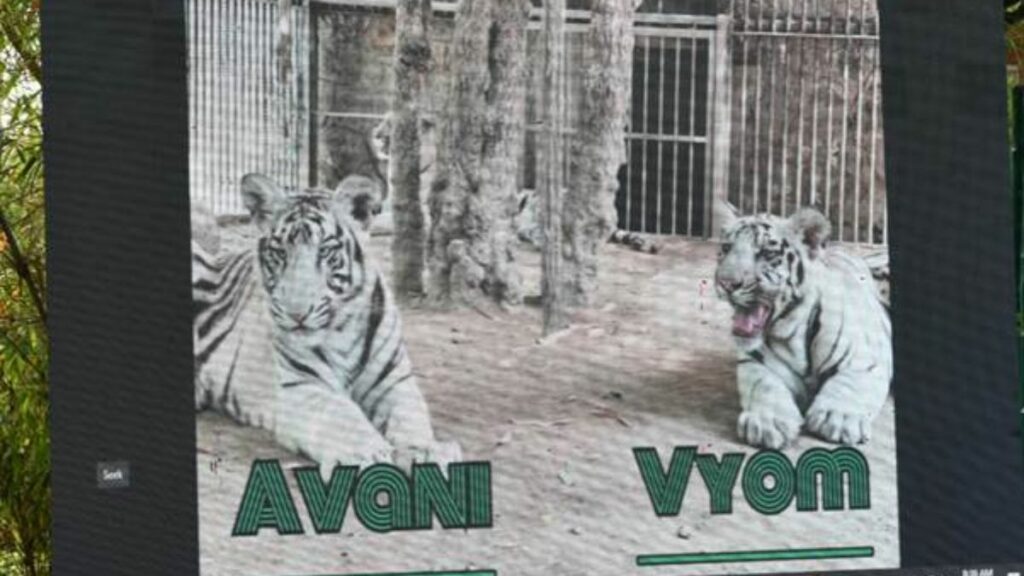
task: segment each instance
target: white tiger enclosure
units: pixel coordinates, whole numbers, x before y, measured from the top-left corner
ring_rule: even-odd
[[[645,0],[636,14],[632,96],[627,135],[628,162],[622,167],[616,204],[620,228],[641,233],[705,238],[713,235],[712,198],[726,198],[743,213],[767,212],[786,215],[799,206],[818,206],[832,221],[837,241],[884,246],[887,240],[877,9],[873,0]],[[394,97],[394,0],[297,0],[290,9],[292,73],[282,79],[275,42],[279,18],[278,0],[188,0],[192,195],[221,215],[241,215],[235,184],[244,173],[259,168],[292,185],[334,185],[347,175],[360,174],[381,180],[386,178],[369,145],[370,132],[387,115]],[[536,170],[535,135],[539,127],[539,37],[541,11],[538,5],[531,16],[528,46],[527,136],[521,163],[521,188],[533,189]],[[569,92],[566,123],[571,139],[587,54],[582,36],[590,23],[585,1],[568,2],[565,74]],[[436,114],[443,112],[455,3],[435,1],[431,35],[435,57],[428,108]]]

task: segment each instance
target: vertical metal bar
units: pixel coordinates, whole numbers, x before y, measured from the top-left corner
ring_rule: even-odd
[[[188,117],[188,166],[190,203],[192,193],[191,184],[194,180],[194,126],[195,116],[194,109],[195,103],[193,86],[195,77],[195,48],[194,44],[195,36],[192,27],[195,21],[193,10],[194,5],[193,0],[185,0],[185,23],[186,41]]]
[[[200,38],[199,42],[202,46],[202,53],[200,81],[200,86],[197,97],[200,101],[201,113],[201,156],[202,160],[201,193],[205,203],[212,211],[214,207],[210,191],[210,184],[214,154],[212,145],[213,137],[212,90],[210,78],[210,71],[215,62],[211,29],[214,21],[210,0],[199,0],[201,7],[202,17]]]
[[[791,38],[787,36],[783,36],[778,40],[780,47],[781,57],[780,61],[782,74],[781,90],[783,119],[782,130],[782,144],[780,153],[781,173],[780,200],[780,212],[783,217],[787,214],[788,186],[788,169],[789,121],[789,83],[786,81],[789,77],[788,51]],[[785,32],[789,32],[791,11],[793,6],[793,0],[789,0],[789,11],[782,7],[780,10],[783,20],[782,24]]]
[[[257,139],[257,154],[258,158],[254,170],[269,177],[273,177],[271,147],[270,103],[273,97],[273,89],[271,83],[271,66],[272,48],[268,42],[267,26],[269,7],[267,0],[254,0],[254,9],[256,16],[256,21],[254,25],[253,35],[255,42],[254,48],[257,58],[257,88],[258,98],[256,104],[257,125],[256,129]]]
[[[295,134],[295,158],[294,162],[295,182],[296,187],[302,187],[302,157],[304,149],[304,124],[303,120],[305,112],[305,62],[304,9],[305,3],[293,7],[293,15],[295,22],[293,45],[295,49],[295,84],[294,82],[296,112],[293,124],[293,130]]]
[[[660,137],[663,133],[664,109],[665,46],[665,40],[663,35],[659,39],[659,89],[658,104],[659,108],[658,117],[658,129],[657,133]],[[656,228],[657,234],[662,234],[662,209],[663,159],[664,155],[663,150],[664,143],[659,137],[656,148],[658,156],[657,161],[657,168],[658,172],[657,177]]]
[[[254,26],[253,35],[255,42],[254,50],[257,56],[257,89],[259,97],[256,104],[257,124],[257,153],[258,159],[254,168],[256,172],[274,179],[272,148],[271,144],[272,134],[272,129],[270,121],[270,107],[274,96],[273,87],[271,83],[273,47],[269,41],[268,27],[270,4],[265,0],[254,0],[254,8],[256,15],[256,21]]]
[[[281,111],[285,137],[283,149],[283,179],[287,187],[291,188],[293,184],[292,168],[294,139],[292,117],[293,119],[294,104],[292,95],[295,59],[293,47],[294,39],[294,23],[291,17],[291,9],[287,8],[283,13],[279,13],[278,17],[288,20],[287,26],[291,32],[291,42],[284,48],[291,60],[289,70],[289,74],[282,77],[283,103]]]
[[[847,157],[848,153],[847,149],[849,133],[849,108],[848,104],[849,98],[849,85],[852,42],[851,30],[852,0],[847,0],[847,7],[844,32],[846,36],[846,51],[844,55],[843,106],[842,125],[842,139],[840,145],[839,208],[838,237],[840,241],[845,240],[844,228],[845,224],[845,204]]]
[[[259,172],[270,176],[273,172],[272,167],[270,140],[271,136],[270,119],[270,100],[273,96],[273,89],[270,84],[270,58],[272,53],[267,45],[265,31],[269,6],[261,0],[257,4],[259,11],[259,23],[256,27],[256,49],[259,54],[260,97],[259,101],[260,117],[259,121],[260,141],[261,146]]]
[[[871,139],[869,182],[869,236],[871,243],[875,243],[873,229],[875,218],[876,179],[877,157],[878,127],[879,89],[879,65],[880,55],[877,47],[874,52],[875,56],[875,65],[872,72],[873,82],[871,131],[870,135]],[[883,202],[882,211],[887,210]]]
[[[198,20],[196,12],[197,6],[197,0],[186,0],[187,34],[187,43],[189,67],[188,74],[189,138],[189,196],[190,202],[195,199],[194,188],[197,178],[197,158],[196,154],[197,132],[198,101],[196,97],[197,92],[196,88],[198,67],[197,32]]]
[[[754,38],[758,55],[756,83],[754,106],[754,138],[753,145],[754,149],[753,170],[753,214],[760,211],[759,195],[760,183],[760,173],[761,123],[760,118],[763,105],[763,77],[764,55],[763,38],[759,36]],[[758,24],[759,26],[765,5],[761,4],[759,12]]]
[[[775,50],[777,42],[774,38],[769,38],[769,51],[770,56],[769,71],[768,121],[767,134],[767,169],[766,181],[767,187],[766,194],[767,212],[772,213],[773,190],[774,148],[774,133],[777,80],[775,61]],[[775,19],[776,1],[771,2],[772,9],[770,32],[775,33]]]
[[[278,141],[280,133],[280,127],[276,113],[279,96],[278,91],[277,59],[274,29],[276,25],[276,2],[266,2],[265,7],[265,16],[260,35],[264,43],[264,52],[266,59],[267,91],[268,96],[265,100],[267,140],[268,149],[267,154],[267,175],[275,179],[279,179]]]
[[[206,205],[210,210],[214,210],[213,199],[210,191],[212,179],[214,158],[214,117],[213,71],[216,64],[214,23],[215,19],[214,9],[210,0],[201,0],[203,16],[202,31],[203,57],[200,96],[202,111],[202,145],[203,163],[202,190]]]
[[[289,49],[291,56],[291,76],[288,83],[289,93],[289,106],[288,110],[289,120],[290,149],[289,166],[289,180],[291,186],[298,187],[298,176],[297,172],[300,140],[298,130],[300,124],[297,120],[300,108],[298,93],[299,72],[300,68],[298,54],[298,38],[299,31],[297,13],[298,8],[294,6],[288,10],[289,26],[291,32]]]
[[[863,141],[862,130],[864,79],[863,69],[864,61],[863,45],[861,45],[858,67],[858,86],[856,120],[855,139],[854,184],[854,243],[859,242],[859,234],[861,226],[860,215],[860,210],[862,158],[862,145]]]
[[[812,39],[812,48],[814,48],[812,60],[812,80],[811,85],[812,107],[811,136],[810,183],[810,205],[817,205],[817,157],[819,113],[820,69],[821,59],[817,49],[820,44],[819,39]],[[815,32],[821,29],[820,23],[819,0],[814,0],[816,21]]]
[[[224,72],[225,64],[225,54],[227,41],[227,34],[224,23],[227,18],[226,4],[212,0],[216,10],[215,22],[216,48],[217,49],[215,68],[213,72],[215,85],[213,99],[215,106],[216,129],[215,136],[216,142],[213,195],[214,209],[217,214],[221,213],[222,182],[223,174],[224,156],[223,152],[226,129],[224,109],[226,108],[225,93],[226,76]]]
[[[252,65],[252,95],[251,112],[250,147],[252,151],[251,163],[246,172],[262,172],[263,168],[262,161],[263,161],[261,133],[261,119],[260,110],[264,92],[261,70],[262,54],[260,49],[261,39],[260,30],[261,8],[262,3],[258,0],[251,0],[250,7],[251,14],[250,27],[248,33],[251,39]]]
[[[739,167],[739,194],[737,206],[743,214],[743,201],[745,196],[747,119],[747,84],[749,61],[749,37],[745,34],[741,38],[742,50],[741,64],[742,68],[741,91],[740,97],[741,101],[741,119],[739,132],[740,140]],[[743,33],[747,33],[749,29],[749,0],[740,0],[744,2]],[[756,212],[756,203],[752,208],[752,212]]]
[[[798,96],[798,107],[797,116],[798,120],[796,180],[796,201],[795,205],[798,210],[803,204],[802,192],[803,188],[804,144],[804,119],[805,115],[804,96],[805,78],[804,69],[806,65],[806,45],[804,36],[800,36],[797,41],[800,58],[798,68],[799,81]],[[807,16],[808,0],[803,0],[801,17],[799,25],[801,33],[806,33],[808,29]]]
[[[292,156],[292,183],[297,188],[302,189],[301,173],[303,144],[303,133],[304,95],[303,82],[304,78],[303,37],[303,9],[300,5],[296,5],[291,9],[292,27],[292,51],[293,57],[292,80],[293,99],[292,114],[293,149]]]
[[[244,97],[244,86],[243,81],[244,71],[243,64],[244,38],[241,27],[243,12],[242,0],[233,0],[233,15],[231,22],[233,36],[231,68],[232,88],[232,129],[230,135],[232,146],[230,181],[229,191],[232,190],[241,177],[240,173],[243,156],[244,130],[242,112]],[[229,192],[229,203],[233,206],[236,195]]]
[[[717,38],[722,31],[716,26],[715,35],[707,38],[707,63],[706,67],[707,97],[707,104],[705,111],[705,139],[703,207],[703,228],[702,235],[704,239],[710,238],[712,234],[711,225],[713,190],[714,162],[718,139],[713,128],[716,108],[714,104],[721,95],[718,93],[719,84],[716,71],[718,69],[721,45]]]
[[[236,72],[237,42],[235,25],[237,17],[237,0],[228,0],[228,11],[224,24],[227,29],[228,44],[225,65],[225,75],[227,80],[226,95],[227,108],[225,114],[227,124],[225,134],[226,165],[224,187],[221,193],[225,202],[230,203],[229,195],[230,185],[235,181],[236,127],[236,117],[237,105]]]
[[[688,144],[688,174],[687,197],[687,236],[693,236],[693,211],[694,187],[695,143],[694,139],[697,135],[695,121],[697,69],[697,57],[698,47],[697,36],[695,33],[691,39],[690,91],[689,106],[690,111],[689,120],[689,134],[691,138]],[[711,107],[711,101],[707,100],[707,108]],[[696,24],[693,31],[696,32]]]
[[[644,92],[643,112],[642,163],[643,168],[641,174],[641,231],[647,233],[647,214],[646,210],[647,200],[647,184],[648,172],[647,167],[648,125],[649,101],[650,95],[649,84],[650,50],[650,36],[644,36],[645,43],[644,76],[643,88]]]
[[[574,125],[572,109],[569,105],[572,95],[570,71],[574,69],[570,64],[571,60],[572,44],[571,37],[566,33],[564,21],[559,27],[563,34],[562,42],[563,46],[561,72],[562,77],[561,84],[556,93],[561,95],[559,101],[561,108],[559,115],[560,122],[558,128],[561,133],[559,141],[561,147],[562,177],[559,181],[565,187],[570,180],[571,142],[571,129]]]
[[[632,183],[633,134],[637,133],[636,126],[634,125],[636,97],[635,91],[631,91],[629,110],[628,127],[626,137],[626,152],[627,158],[625,187],[626,191],[625,202],[626,222],[624,228],[628,230],[632,230],[632,196],[633,192]],[[636,72],[634,63],[632,71],[630,69],[630,83],[634,84],[634,75]],[[636,47],[634,44],[634,61],[636,53]]]
[[[251,170],[254,165],[253,134],[253,110],[255,102],[254,75],[254,58],[255,52],[253,48],[254,34],[253,26],[254,4],[253,0],[246,0],[243,4],[243,14],[240,20],[241,24],[243,41],[243,83],[244,87],[243,100],[243,113],[242,146],[243,150],[241,171],[238,175],[240,177]]]
[[[297,7],[293,6],[289,11],[290,27],[292,34],[289,48],[292,62],[290,80],[288,84],[289,90],[289,106],[288,110],[290,142],[289,175],[290,184],[294,187],[298,186],[298,176],[297,171],[300,142],[297,119],[300,112],[298,75],[299,71],[298,44],[298,24]]]
[[[280,63],[278,58],[276,28],[279,24],[280,15],[277,3],[269,3],[271,18],[266,33],[271,52],[273,63],[270,70],[273,84],[274,96],[272,103],[272,109],[274,132],[272,151],[274,162],[275,179],[283,185],[287,184],[284,171],[286,152],[285,127],[281,113],[283,109],[283,103],[285,98],[284,87],[279,70]]]
[[[246,143],[245,131],[246,131],[245,115],[247,84],[245,64],[246,51],[245,38],[245,6],[246,0],[237,0],[234,27],[236,38],[235,46],[236,54],[234,61],[235,87],[236,96],[235,117],[235,129],[232,137],[235,144],[235,161],[233,176],[233,181],[239,181],[244,167]]]
[[[832,186],[831,182],[834,114],[834,97],[832,88],[833,72],[836,57],[835,44],[835,39],[830,35],[827,41],[828,46],[827,85],[828,104],[827,109],[827,130],[825,150],[825,208],[826,216],[831,220],[832,204]],[[834,32],[835,7],[836,0],[833,0],[830,7],[830,18],[829,33]]]
[[[256,87],[257,99],[255,105],[256,124],[254,131],[256,142],[256,159],[253,167],[253,171],[273,178],[270,150],[269,114],[269,102],[273,96],[272,88],[269,82],[270,59],[272,52],[267,41],[266,26],[269,7],[266,0],[253,0],[253,7],[255,18],[252,34],[254,41],[254,50],[256,58]]]
[[[859,242],[861,224],[860,215],[861,182],[862,162],[862,147],[863,139],[862,128],[865,82],[864,67],[866,56],[866,45],[863,41],[859,41],[858,57],[857,108],[855,140],[854,202],[854,243]],[[859,28],[859,33],[863,36],[864,30],[866,1],[862,0],[861,5]],[[870,236],[870,224],[869,226],[869,238]]]
[[[309,150],[307,154],[308,160],[309,183],[310,187],[317,187],[320,183],[318,167],[319,145],[319,124],[318,119],[320,88],[319,84],[320,72],[319,52],[320,48],[319,33],[319,10],[317,4],[310,3],[308,10],[309,51],[308,62],[309,71],[308,78],[309,94],[308,125],[308,140]]]
[[[294,22],[293,43],[295,58],[293,93],[295,111],[293,121],[294,143],[294,158],[293,162],[294,184],[301,188],[301,173],[304,133],[303,128],[304,124],[302,120],[305,110],[305,92],[303,84],[305,80],[303,51],[304,47],[303,22],[303,7],[299,5],[293,8],[293,18]]]
[[[674,134],[676,139],[673,145],[673,186],[671,216],[671,234],[678,234],[678,220],[677,213],[678,209],[679,173],[679,149],[681,145],[679,127],[679,119],[683,111],[683,108],[680,100],[681,86],[681,58],[682,42],[681,37],[676,37],[675,42],[675,91]]]

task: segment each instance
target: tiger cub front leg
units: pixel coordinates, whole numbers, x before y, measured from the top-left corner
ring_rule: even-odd
[[[786,381],[763,364],[752,359],[745,359],[740,362],[737,372],[739,392],[742,410],[737,423],[737,432],[741,439],[750,446],[781,449],[797,437],[804,421],[795,396],[797,383]]]
[[[879,364],[869,370],[848,370],[838,372],[822,386],[807,412],[807,427],[810,432],[828,441],[850,445],[864,444],[870,440],[873,421],[881,409],[888,395],[889,374],[881,369]]]
[[[410,468],[413,463],[433,462],[445,467],[450,463],[462,460],[461,446],[454,442],[442,442],[435,438],[427,405],[423,396],[413,378],[400,383],[390,391],[386,400],[382,401],[381,411],[385,438],[395,446],[395,463],[404,468]]]
[[[360,407],[347,395],[337,393],[318,383],[310,383],[278,389],[277,394],[275,436],[278,442],[286,448],[296,451],[318,462],[323,470],[331,470],[337,464],[365,466],[377,463],[389,463],[393,460],[394,448],[367,419]]]

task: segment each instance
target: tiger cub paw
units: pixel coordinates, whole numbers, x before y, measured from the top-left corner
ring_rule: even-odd
[[[395,448],[395,464],[401,468],[411,470],[413,464],[436,463],[443,469],[451,463],[462,461],[462,453],[460,445],[455,442],[438,441],[425,446],[418,446],[408,445]]]
[[[332,454],[326,454],[322,457],[316,459],[319,465],[319,469],[322,477],[325,481],[330,479],[336,466],[358,466],[361,470],[376,464],[392,464],[394,460],[394,450],[387,444],[386,446],[377,446],[371,449],[339,452]]]
[[[866,443],[870,440],[872,419],[869,415],[844,411],[828,405],[828,403],[815,403],[807,412],[806,424],[808,431],[827,441],[849,445],[857,445]]]
[[[789,415],[777,414],[773,411],[762,409],[741,412],[737,422],[737,431],[740,438],[748,445],[778,450],[784,448],[794,440],[798,435],[802,424],[799,418]]]

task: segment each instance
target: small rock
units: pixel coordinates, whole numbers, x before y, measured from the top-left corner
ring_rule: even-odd
[[[501,446],[506,445],[510,443],[512,439],[512,435],[511,431],[508,431],[498,439],[496,443],[497,446]]]
[[[681,526],[677,532],[677,536],[682,539],[687,540],[692,536],[691,530],[686,526]]]
[[[574,482],[571,476],[567,470],[563,470],[558,473],[558,477],[563,484],[567,486],[573,486]]]
[[[569,532],[574,535],[582,535],[583,532],[581,528],[577,527],[574,527],[570,528]]]

